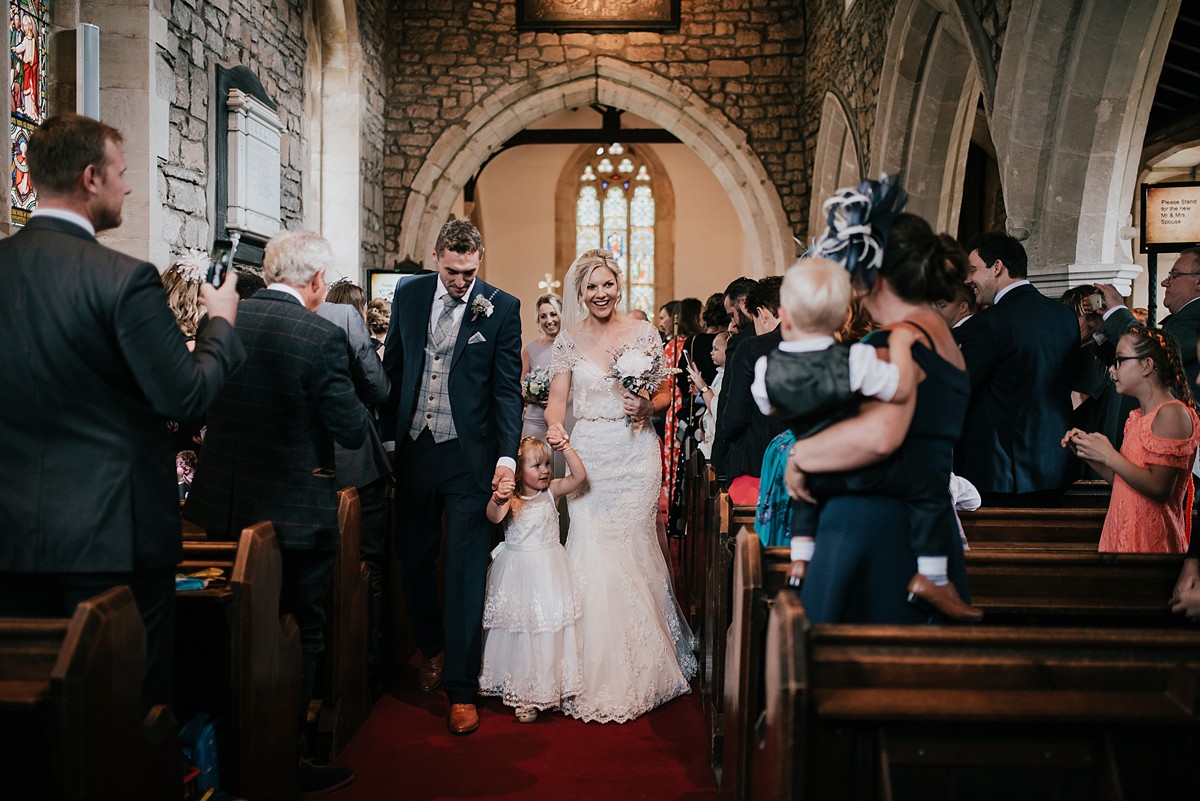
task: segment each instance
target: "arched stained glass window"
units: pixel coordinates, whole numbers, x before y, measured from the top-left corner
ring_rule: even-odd
[[[625,310],[641,309],[653,318],[655,310],[655,240],[656,208],[653,190],[653,175],[649,166],[638,154],[634,147],[614,143],[607,147],[598,147],[589,162],[579,174],[575,208],[575,256],[595,247],[604,247],[615,256],[622,272]]]
[[[30,182],[26,154],[30,135],[46,117],[46,75],[49,9],[47,0],[9,0],[10,70],[10,100],[12,108],[10,135],[12,158],[12,184],[11,199],[13,224],[23,225],[36,204],[36,193]]]

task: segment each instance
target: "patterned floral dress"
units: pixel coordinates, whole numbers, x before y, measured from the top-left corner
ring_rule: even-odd
[[[1120,453],[1135,464],[1144,467],[1153,464],[1179,468],[1185,473],[1176,484],[1168,501],[1164,503],[1155,501],[1131,487],[1119,476],[1114,477],[1111,498],[1099,545],[1099,552],[1134,553],[1183,553],[1187,551],[1191,534],[1191,514],[1193,486],[1190,475],[1200,437],[1200,420],[1192,409],[1178,400],[1170,400],[1145,415],[1141,409],[1132,410],[1126,422]],[[1185,405],[1192,422],[1192,436],[1186,440],[1166,439],[1153,434],[1153,423],[1159,411],[1169,403]]]

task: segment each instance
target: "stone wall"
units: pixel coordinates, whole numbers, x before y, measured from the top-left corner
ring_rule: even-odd
[[[808,168],[799,109],[804,98],[803,60],[804,14],[797,0],[695,0],[683,4],[680,32],[581,33],[517,32],[512,0],[392,0],[388,31],[390,52],[384,179],[385,231],[389,253],[395,254],[401,216],[414,178],[437,138],[491,92],[518,82],[536,82],[540,70],[565,64],[584,63],[600,55],[621,59],[679,83],[681,93],[692,92],[724,113],[743,133],[776,187],[793,229],[804,228]]]
[[[869,169],[872,162],[872,146],[881,81],[881,71],[895,4],[892,0],[858,0],[847,13],[844,0],[807,0],[807,66],[804,101],[801,108],[807,154],[814,153],[820,125],[822,105],[827,92],[832,92],[843,101],[863,164]],[[810,155],[805,168],[811,172],[813,165]],[[805,232],[808,237],[820,232]]]
[[[383,196],[385,92],[387,61],[384,49],[387,11],[385,0],[358,0],[358,21],[362,69],[360,93],[361,100],[360,165],[362,206],[361,233],[361,264],[364,269],[385,269],[384,201]]]
[[[284,228],[298,228],[303,218],[301,198],[301,177],[306,151],[302,118],[306,47],[303,36],[307,0],[176,0],[161,10],[167,20],[167,36],[158,48],[155,67],[159,72],[159,87],[171,87],[168,159],[160,165],[159,198],[163,205],[164,237],[174,254],[184,247],[210,247],[214,233],[210,210],[213,105],[214,101],[214,64],[241,65],[253,70],[277,105],[284,130],[281,146],[281,219]]]

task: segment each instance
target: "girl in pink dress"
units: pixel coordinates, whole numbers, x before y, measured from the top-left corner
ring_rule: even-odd
[[[1090,464],[1114,488],[1099,545],[1100,552],[1153,553],[1185,553],[1190,540],[1193,487],[1190,475],[1200,437],[1200,424],[1175,339],[1160,329],[1135,327],[1119,339],[1110,373],[1118,393],[1135,398],[1141,407],[1132,411],[1125,425],[1123,444],[1119,453],[1104,435],[1072,429],[1064,436],[1063,445]]]

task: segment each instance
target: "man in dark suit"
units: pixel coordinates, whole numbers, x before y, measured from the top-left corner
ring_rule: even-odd
[[[1188,248],[1180,254],[1161,284],[1165,289],[1164,304],[1170,313],[1159,325],[1175,338],[1179,346],[1184,370],[1188,377],[1193,394],[1197,393],[1197,377],[1200,372],[1200,363],[1197,359],[1198,332],[1200,332],[1200,303],[1195,302],[1200,296],[1200,248]],[[1126,306],[1118,290],[1110,284],[1096,284],[1104,300],[1103,319],[1100,332],[1114,348],[1118,339],[1138,322]]]
[[[181,555],[177,478],[167,421],[198,419],[245,355],[233,327],[238,307],[234,280],[217,290],[207,283],[200,290],[209,311],[190,354],[169,307],[155,266],[100,245],[94,233],[119,226],[126,185],[120,132],[98,121],[71,115],[50,118],[32,137],[27,158],[40,203],[23,230],[0,242],[0,272],[6,287],[0,294],[0,371],[5,383],[0,402],[0,614],[70,614],[78,602],[111,587],[127,583],[132,589],[147,632],[146,704],[170,703],[173,649],[174,569]]]
[[[207,432],[183,515],[206,529],[210,537],[233,538],[246,526],[264,520],[272,522],[281,546],[282,565],[281,612],[294,614],[300,633],[303,661],[301,706],[297,722],[304,720],[325,641],[326,604],[339,537],[334,442],[353,450],[364,443],[371,423],[350,376],[347,336],[338,326],[313,313],[322,303],[327,286],[324,276],[335,260],[329,242],[309,231],[284,231],[271,238],[265,250],[263,271],[267,287],[239,305],[239,332],[248,358],[217,398],[207,416]],[[354,774],[346,768],[321,768],[301,762],[300,787],[304,792],[329,791],[350,782]]]
[[[782,338],[778,317],[781,276],[770,276],[759,281],[746,297],[745,306],[749,322],[756,334],[746,340],[732,357],[727,357],[727,365],[718,412],[721,417],[717,426],[717,435],[727,442],[724,470],[729,479],[731,496],[738,495],[736,503],[757,503],[757,492],[752,481],[748,485],[749,494],[741,496],[743,482],[738,482],[739,477],[759,478],[763,457],[771,440],[785,429],[782,420],[762,414],[751,395],[755,364],[760,357],[777,348]]]
[[[1063,433],[1069,428],[1071,407],[1068,364],[1080,340],[1076,316],[1067,306],[1044,296],[1027,280],[1027,259],[1023,246],[1014,238],[1000,232],[980,234],[969,246],[968,283],[981,305],[992,305],[952,331],[964,354],[972,389],[964,431],[955,453],[955,472],[973,482],[988,506],[1046,506],[1056,504],[1067,481],[1070,454],[1060,446]]]
[[[423,657],[418,679],[421,691],[433,691],[444,682],[450,705],[447,725],[453,734],[467,734],[479,726],[475,704],[482,651],[481,621],[492,527],[484,514],[491,493],[514,478],[521,423],[519,301],[476,278],[484,248],[478,230],[466,220],[451,220],[439,232],[434,252],[438,273],[407,278],[396,287],[383,364],[391,380],[396,413],[397,542],[415,639]],[[444,617],[438,602],[435,564],[443,537],[443,514],[445,519]]]

